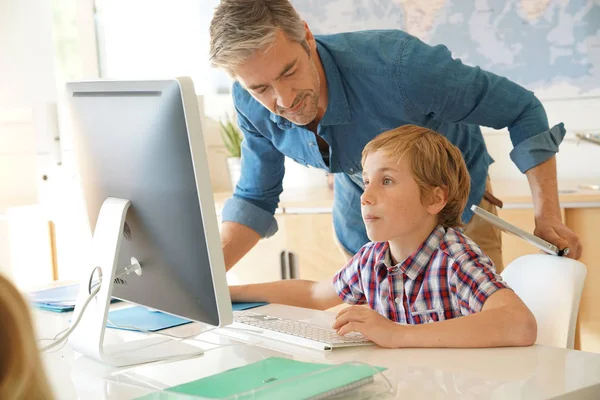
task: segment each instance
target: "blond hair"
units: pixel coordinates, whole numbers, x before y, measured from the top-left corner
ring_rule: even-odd
[[[257,52],[266,50],[274,43],[277,31],[281,29],[288,39],[300,43],[308,53],[309,51],[303,21],[288,0],[221,0],[215,11],[210,27],[210,45],[209,58],[213,67],[222,68],[232,75],[235,68],[243,63]]]
[[[12,283],[0,274],[0,399],[22,400],[48,400],[54,398],[51,391],[42,365],[39,351],[36,343],[32,321],[27,303]]]
[[[386,156],[401,159],[406,155],[413,176],[420,189],[422,203],[434,187],[441,187],[447,190],[447,203],[438,215],[440,225],[447,227],[462,227],[461,215],[466,205],[470,187],[470,177],[462,155],[459,149],[455,146],[444,136],[430,129],[412,125],[405,125],[388,131],[377,136],[366,145],[362,153],[362,162],[363,166],[368,155],[377,151],[383,151]]]

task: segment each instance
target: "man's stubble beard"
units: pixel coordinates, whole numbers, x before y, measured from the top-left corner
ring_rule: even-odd
[[[314,92],[304,95],[310,97],[304,107],[305,107],[301,115],[288,116],[290,117],[284,115],[284,117],[292,122],[297,125],[302,126],[307,125],[313,121],[316,117],[318,112],[318,106],[320,91],[320,81],[317,69],[315,63],[311,61],[311,73],[313,80],[313,84],[315,88]],[[304,97],[303,99],[300,101],[304,101]]]

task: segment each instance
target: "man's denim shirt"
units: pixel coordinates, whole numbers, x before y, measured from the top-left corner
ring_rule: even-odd
[[[328,92],[328,105],[317,132],[330,146],[330,166],[326,166],[312,132],[270,112],[236,82],[233,87],[233,97],[239,124],[244,136],[242,147],[242,172],[232,199],[228,200],[222,213],[223,221],[235,221],[248,226],[265,238],[277,232],[277,223],[273,216],[279,202],[284,172],[284,154],[300,163],[335,173],[333,215],[334,229],[342,245],[351,253],[356,253],[368,240],[360,209],[360,197],[363,191],[361,172],[361,153],[366,143],[382,132],[407,124],[413,124],[430,128],[443,134],[462,151],[471,177],[471,188],[467,206],[463,214],[463,221],[468,222],[472,216],[470,205],[479,204],[483,196],[489,166],[493,161],[486,149],[479,125],[499,129],[508,127],[513,147],[510,156],[519,169],[524,172],[550,158],[557,152],[565,132],[562,123],[549,130],[546,112],[533,93],[507,79],[474,67],[464,65],[460,60],[452,58],[449,50],[441,45],[433,47],[404,32],[396,30],[381,30],[316,36],[317,50],[325,70]]]

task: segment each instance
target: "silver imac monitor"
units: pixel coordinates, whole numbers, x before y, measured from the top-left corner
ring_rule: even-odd
[[[112,81],[72,82],[67,84],[67,93],[79,175],[93,237],[90,259],[83,262],[85,266],[73,321],[81,314],[80,321],[71,334],[70,341],[75,350],[101,361],[115,365],[129,365],[192,353],[202,353],[200,348],[162,337],[145,339],[110,347],[103,344],[108,308],[112,297],[215,326],[225,326],[232,322],[232,312],[196,95],[191,78],[178,78],[170,80],[142,81]],[[99,290],[94,300],[84,305],[98,285],[90,282],[99,282]]]

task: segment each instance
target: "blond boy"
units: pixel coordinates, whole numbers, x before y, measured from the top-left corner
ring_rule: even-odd
[[[344,302],[350,304],[368,304],[370,308],[353,306],[339,312],[333,327],[341,335],[358,331],[382,347],[477,347],[524,346],[534,344],[537,333],[536,321],[530,311],[495,271],[492,261],[460,229],[460,218],[469,194],[469,176],[460,151],[443,136],[426,128],[407,125],[380,134],[365,146],[362,155],[364,193],[361,197],[361,211],[370,241],[332,278],[317,282],[302,280],[287,280],[262,284],[230,287],[233,301],[263,301],[317,309],[327,309]]]

